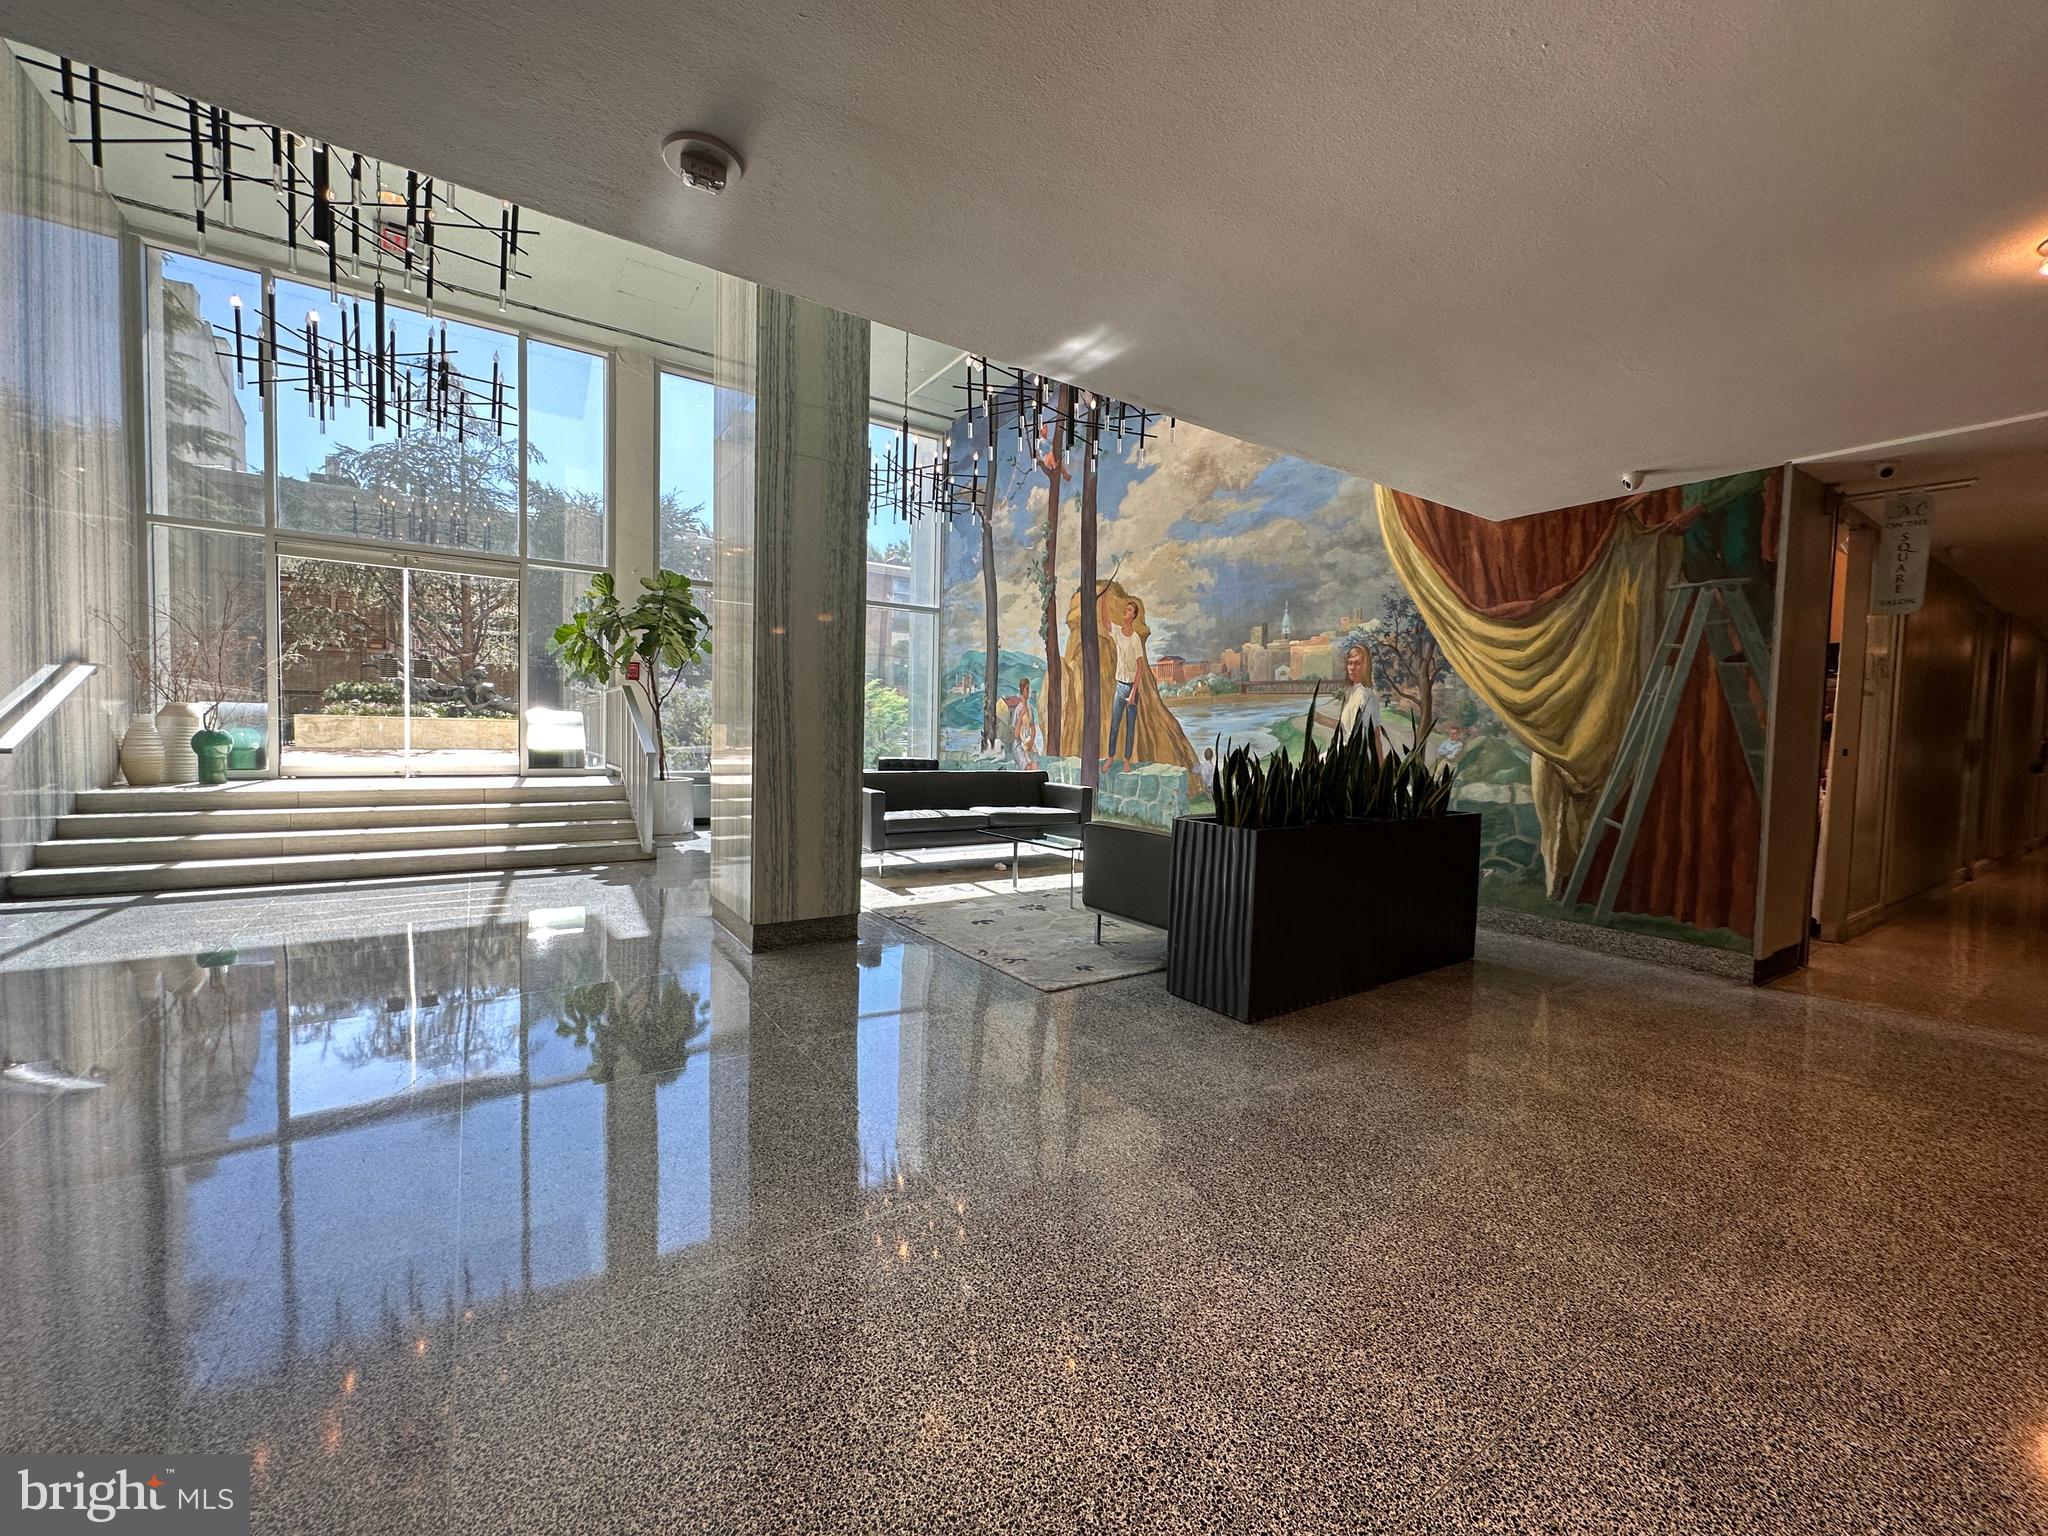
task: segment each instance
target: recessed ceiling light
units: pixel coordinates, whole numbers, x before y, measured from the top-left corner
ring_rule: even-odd
[[[2044,240],[2036,246],[2036,255],[2042,259],[2039,269],[2040,275],[2048,278],[2048,240]]]
[[[671,134],[662,144],[662,158],[669,168],[689,186],[716,194],[742,178],[744,168],[736,152],[722,140],[700,131],[686,130]]]

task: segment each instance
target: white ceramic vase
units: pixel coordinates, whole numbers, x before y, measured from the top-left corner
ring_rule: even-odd
[[[163,742],[153,718],[145,712],[138,711],[132,714],[119,746],[120,764],[124,778],[130,786],[142,787],[164,783],[165,767]]]
[[[163,707],[156,716],[156,725],[161,742],[164,764],[163,783],[176,785],[193,784],[198,780],[198,758],[191,745],[191,737],[202,727],[199,713],[191,704],[174,702]]]

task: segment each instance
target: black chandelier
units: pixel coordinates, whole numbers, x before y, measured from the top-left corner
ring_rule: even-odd
[[[217,350],[224,359],[232,355],[238,383],[246,383],[252,370],[264,401],[273,402],[280,389],[303,395],[323,429],[345,403],[363,406],[376,429],[453,431],[459,443],[471,432],[489,431],[502,438],[507,429],[508,384],[495,351],[488,379],[457,368],[444,321],[437,337],[430,328],[425,349],[402,350],[387,319],[385,289],[380,278],[371,298],[372,338],[364,339],[364,303],[359,298],[340,310],[340,335],[323,337],[317,314],[309,311],[302,329],[277,318],[274,286],[267,286],[253,335],[245,327],[240,297],[232,298],[233,328],[213,327]]]
[[[911,522],[929,516],[989,515],[992,506],[997,451],[1006,435],[1014,436],[1018,456],[1036,459],[1042,452],[1084,453],[1086,471],[1093,474],[1105,439],[1118,448],[1149,443],[1157,436],[1162,415],[1142,406],[1085,390],[1028,370],[990,363],[985,357],[968,356],[966,381],[957,387],[966,398],[947,434],[928,459],[910,429],[908,399],[908,340],[906,336],[904,408],[897,441],[871,470],[870,504]],[[1166,429],[1171,431],[1176,422],[1167,416]]]
[[[495,227],[462,206],[452,185],[405,170],[402,188],[387,184],[384,163],[200,100],[113,77],[97,67],[25,56],[22,61],[55,77],[54,92],[71,142],[85,149],[102,190],[107,149],[116,146],[162,146],[174,180],[191,184],[193,228],[201,257],[213,226],[277,239],[236,214],[237,194],[266,196],[282,215],[289,269],[298,273],[303,251],[325,264],[329,297],[340,311],[339,334],[323,334],[317,314],[309,313],[300,327],[278,317],[273,285],[265,283],[260,314],[245,319],[240,296],[232,297],[233,325],[211,324],[216,352],[271,403],[280,389],[303,397],[323,426],[346,404],[361,405],[375,429],[505,433],[509,384],[494,353],[489,377],[459,369],[444,321],[437,337],[430,326],[445,261],[493,272],[501,311],[533,233],[521,228],[521,209],[501,200]],[[430,327],[425,347],[402,350],[386,309],[387,273],[408,293],[421,281]],[[360,277],[367,265],[374,280],[366,326],[364,300],[341,301],[340,279]]]
[[[432,308],[443,263],[452,260],[493,273],[501,311],[533,234],[522,230],[520,206],[500,199],[494,222],[462,206],[452,185],[405,170],[402,188],[388,185],[383,162],[186,95],[163,92],[60,57],[55,62],[23,55],[23,62],[56,77],[54,89],[71,143],[87,150],[98,188],[103,188],[106,150],[113,146],[163,146],[175,180],[192,186],[192,217],[199,253],[204,256],[210,226],[237,229],[236,200],[254,193],[273,199],[283,216],[289,266],[297,273],[302,248],[325,262],[331,294],[344,271],[357,278],[365,263],[397,272],[407,293],[417,277]]]

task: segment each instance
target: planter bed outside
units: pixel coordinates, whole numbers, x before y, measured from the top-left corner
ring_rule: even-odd
[[[293,746],[304,749],[333,750],[398,751],[404,746],[404,719],[398,716],[299,714],[293,716]],[[517,749],[518,725],[516,718],[451,718],[417,717],[412,722],[412,746],[417,750],[471,749],[513,751]]]
[[[1257,829],[1226,826],[1209,817],[1181,817],[1174,822],[1169,904],[1168,989],[1173,995],[1249,1023],[1361,991],[1379,984],[1471,958],[1476,930],[1480,817],[1471,812],[1412,820],[1365,820],[1301,827]]]

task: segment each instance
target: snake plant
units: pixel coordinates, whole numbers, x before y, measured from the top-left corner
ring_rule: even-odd
[[[1214,791],[1217,820],[1225,825],[1255,828],[1293,827],[1353,819],[1414,819],[1447,814],[1455,778],[1455,763],[1431,769],[1420,745],[1406,749],[1383,746],[1380,732],[1361,716],[1347,735],[1333,731],[1327,749],[1316,740],[1315,715],[1320,688],[1312,696],[1304,729],[1304,745],[1298,762],[1284,748],[1262,760],[1247,746],[1230,747],[1219,739]]]

